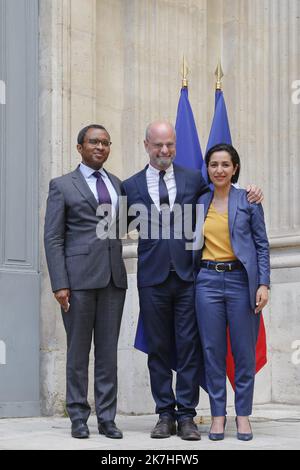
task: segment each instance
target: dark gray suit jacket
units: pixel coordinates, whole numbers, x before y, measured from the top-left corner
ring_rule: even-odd
[[[121,288],[127,289],[127,277],[122,255],[122,247],[121,240],[101,240],[97,237],[96,230],[99,219],[96,215],[98,204],[78,167],[75,171],[50,181],[45,222],[44,242],[51,283],[53,292],[66,288],[73,290],[97,289],[107,287],[112,276],[115,286]],[[110,179],[118,195],[121,195],[120,186],[121,182],[118,178],[107,172]]]

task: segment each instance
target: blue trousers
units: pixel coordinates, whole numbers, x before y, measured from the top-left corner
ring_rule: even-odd
[[[143,318],[148,347],[148,365],[150,377],[152,395],[156,403],[156,412],[161,416],[168,416],[179,421],[196,415],[195,409],[199,400],[200,354],[200,342],[197,325],[194,300],[195,296],[194,283],[181,280],[175,272],[171,272],[167,280],[161,284],[139,289],[140,307]],[[176,365],[177,374],[175,394],[172,387],[173,375],[172,369]]]
[[[255,374],[255,353],[260,319],[260,315],[255,314],[250,305],[248,280],[246,270],[221,273],[203,267],[197,276],[196,287],[196,309],[198,325],[202,343],[204,359],[206,380],[210,401],[212,416],[226,416],[226,366],[227,344],[227,325],[229,325],[231,345],[235,364],[235,409],[238,416],[251,416],[253,398]]]

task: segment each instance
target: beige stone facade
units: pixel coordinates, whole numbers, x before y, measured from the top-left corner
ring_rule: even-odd
[[[113,144],[108,168],[122,179],[143,168],[147,161],[143,146],[144,131],[147,122],[163,117],[174,122],[181,85],[180,67],[184,53],[189,66],[189,94],[203,150],[207,142],[214,106],[214,72],[220,57],[225,74],[223,85],[234,145],[240,150],[243,163],[241,185],[253,182],[261,186],[265,194],[265,209],[272,250],[272,288],[270,305],[265,312],[269,352],[269,363],[258,376],[255,397],[255,403],[275,402],[299,404],[300,366],[292,362],[293,342],[300,339],[300,159],[300,104],[292,103],[293,83],[300,78],[300,0],[40,0],[40,222],[42,247],[42,228],[49,179],[72,170],[79,162],[75,144],[78,130],[88,123],[97,122],[106,126],[111,134]],[[154,411],[150,390],[145,356],[133,349],[134,330],[138,313],[138,304],[135,280],[136,262],[134,244],[124,247],[129,277],[129,286],[119,348],[119,411],[126,413],[145,413]],[[43,414],[62,413],[65,393],[65,336],[59,310],[52,296],[43,251],[41,251],[42,291],[41,314],[41,379]],[[207,403],[207,398],[203,396],[200,405]]]

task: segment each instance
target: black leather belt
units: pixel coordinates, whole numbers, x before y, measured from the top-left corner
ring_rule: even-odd
[[[226,262],[221,262],[205,261],[201,261],[201,265],[200,266],[207,269],[214,270],[221,273],[226,272],[230,272],[236,270],[244,270],[244,267],[240,261]]]

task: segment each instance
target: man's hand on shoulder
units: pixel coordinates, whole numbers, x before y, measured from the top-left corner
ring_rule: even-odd
[[[68,289],[62,289],[55,292],[54,291],[54,295],[56,299],[66,314],[68,311],[70,306],[69,302],[70,296],[70,290]]]
[[[247,198],[248,198],[249,203],[254,203],[258,204],[262,203],[264,199],[264,195],[262,189],[259,188],[255,185],[248,185],[246,190],[248,194]]]

